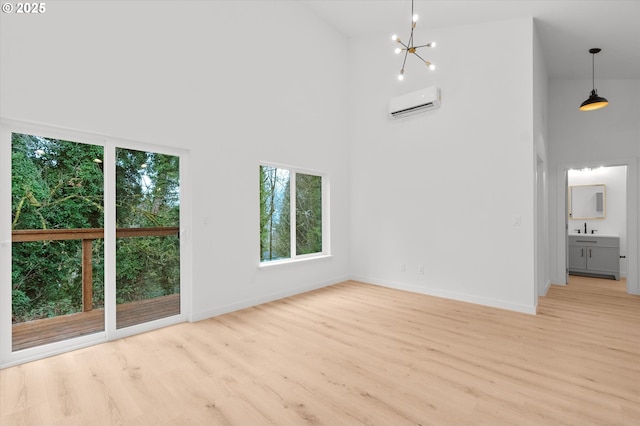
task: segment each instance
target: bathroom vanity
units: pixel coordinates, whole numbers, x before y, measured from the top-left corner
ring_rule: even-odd
[[[606,276],[618,280],[620,279],[620,240],[618,236],[610,235],[578,234],[569,234],[568,241],[569,273],[577,275],[601,276]]]

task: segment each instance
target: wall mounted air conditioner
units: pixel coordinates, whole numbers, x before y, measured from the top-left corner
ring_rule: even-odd
[[[440,89],[434,86],[431,86],[423,89],[393,98],[389,101],[389,115],[393,118],[398,118],[410,115],[427,110],[439,108],[441,103]]]

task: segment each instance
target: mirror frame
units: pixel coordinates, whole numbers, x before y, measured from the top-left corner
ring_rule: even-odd
[[[606,219],[606,184],[586,184],[584,185],[575,185],[569,186],[568,197],[568,220],[602,220]],[[603,205],[602,216],[600,217],[573,216],[573,208],[572,204],[573,188],[577,187],[602,187],[603,199]]]

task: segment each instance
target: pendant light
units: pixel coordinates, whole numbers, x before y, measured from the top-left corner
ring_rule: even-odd
[[[600,109],[605,107],[608,105],[608,101],[606,98],[598,96],[594,81],[595,77],[595,54],[599,53],[602,50],[599,48],[592,48],[588,50],[592,55],[592,90],[590,95],[588,99],[583,102],[580,106],[579,111],[590,111]]]
[[[404,58],[400,72],[397,78],[402,81],[404,77],[405,66],[408,54],[411,53],[420,60],[431,70],[435,70],[435,65],[430,62],[431,61],[426,60],[417,53],[417,49],[427,47],[432,48],[436,46],[436,42],[432,42],[422,45],[414,45],[414,31],[418,19],[418,15],[414,13],[414,1],[412,0],[411,9],[412,20],[410,34],[408,41],[406,44],[395,34],[392,36],[392,40],[403,46],[395,48],[395,53],[398,54],[404,52]]]

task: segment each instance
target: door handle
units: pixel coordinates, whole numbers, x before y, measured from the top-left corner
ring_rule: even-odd
[[[584,248],[581,248],[581,257],[584,257]]]
[[[592,250],[590,248],[589,251],[589,258],[593,257],[591,256],[592,252],[591,254]]]

